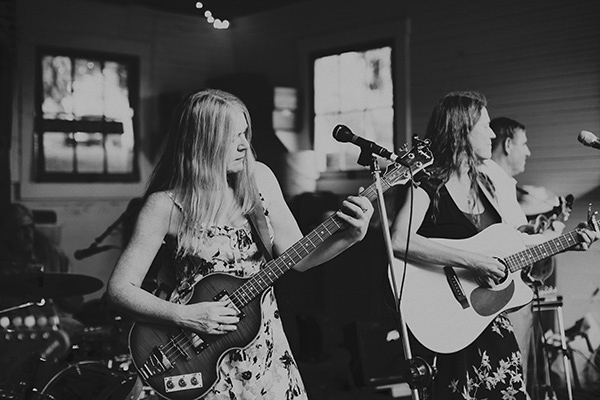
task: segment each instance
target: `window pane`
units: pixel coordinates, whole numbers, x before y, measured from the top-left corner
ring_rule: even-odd
[[[367,97],[367,101],[369,108],[390,107],[393,105],[393,89],[391,71],[391,48],[387,47],[386,48],[376,49],[365,52],[365,59],[367,70],[367,81],[368,89],[366,93]]]
[[[42,82],[43,88],[42,109],[43,117],[48,118],[71,119],[73,101],[71,93],[72,71],[71,59],[69,57],[53,56],[45,56],[42,60]]]
[[[73,111],[76,117],[102,117],[104,113],[103,87],[104,81],[100,62],[96,60],[92,60],[77,58],[75,61],[75,70],[73,86]]]
[[[314,64],[314,102],[315,112],[317,115],[325,113],[337,112],[340,108],[340,101],[339,84],[338,79],[336,79],[339,68],[339,57],[335,56],[329,56],[317,59]]]
[[[340,111],[352,111],[361,110],[366,108],[367,85],[366,66],[364,57],[364,53],[349,52],[340,55],[340,67],[338,72],[340,81],[340,96],[341,98]]]
[[[128,74],[125,66],[115,62],[106,62],[103,70],[104,80],[104,116],[108,118],[121,121],[132,117],[130,110],[128,84]]]
[[[106,140],[106,148],[108,160],[108,173],[124,173],[132,171],[133,167],[134,159],[133,143],[127,139],[127,135],[115,134],[108,134]]]
[[[77,173],[104,173],[104,154],[103,135],[100,133],[94,133],[76,132],[74,137],[77,144]]]
[[[62,132],[46,132],[43,136],[44,158],[46,172],[70,173],[74,172],[73,158],[74,152],[73,139],[70,134]]]
[[[353,51],[321,57],[314,60],[314,150],[326,154],[331,169],[357,169],[361,168],[356,162],[361,150],[355,146],[337,142],[332,136],[332,129],[339,124],[345,124],[356,134],[373,141],[393,151],[393,129],[394,115],[393,110],[392,51],[390,45],[363,51]]]

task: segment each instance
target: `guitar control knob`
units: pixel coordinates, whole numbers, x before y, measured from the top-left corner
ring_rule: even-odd
[[[175,386],[172,380],[168,380],[166,383],[167,390],[168,389],[174,389]]]
[[[190,381],[191,384],[195,386],[197,386],[199,382],[198,381],[197,377],[195,376],[193,376]]]
[[[185,380],[186,379],[181,378],[178,382],[179,386],[181,387],[185,387],[187,384]]]

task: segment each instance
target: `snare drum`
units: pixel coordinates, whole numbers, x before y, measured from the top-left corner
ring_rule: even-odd
[[[68,366],[57,373],[44,387],[40,392],[39,400],[136,400],[140,397],[143,387],[142,382],[135,373],[111,369],[101,362],[95,361],[82,361]]]

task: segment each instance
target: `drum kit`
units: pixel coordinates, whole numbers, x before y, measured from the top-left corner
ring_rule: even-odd
[[[83,295],[94,293],[103,287],[102,281],[92,276],[63,273],[42,272],[22,273],[0,277],[0,398],[20,400],[121,400],[156,399],[156,395],[148,388],[143,385],[135,370],[128,351],[127,342],[128,331],[132,323],[110,311],[103,299],[97,299],[84,303],[76,313],[62,312],[59,305],[70,298],[83,299]]]

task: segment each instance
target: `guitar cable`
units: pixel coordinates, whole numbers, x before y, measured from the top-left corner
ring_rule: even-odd
[[[410,210],[406,246],[404,252],[404,258],[403,262],[404,266],[401,282],[400,288],[398,290],[397,279],[395,275],[394,270],[390,265],[390,273],[393,284],[392,286],[394,294],[395,300],[395,310],[400,316],[400,303],[404,287],[405,281],[407,262],[412,225],[413,212],[414,202],[414,177],[411,169],[409,168],[411,180],[409,181],[411,182],[409,192],[408,190],[408,195],[410,195]]]

